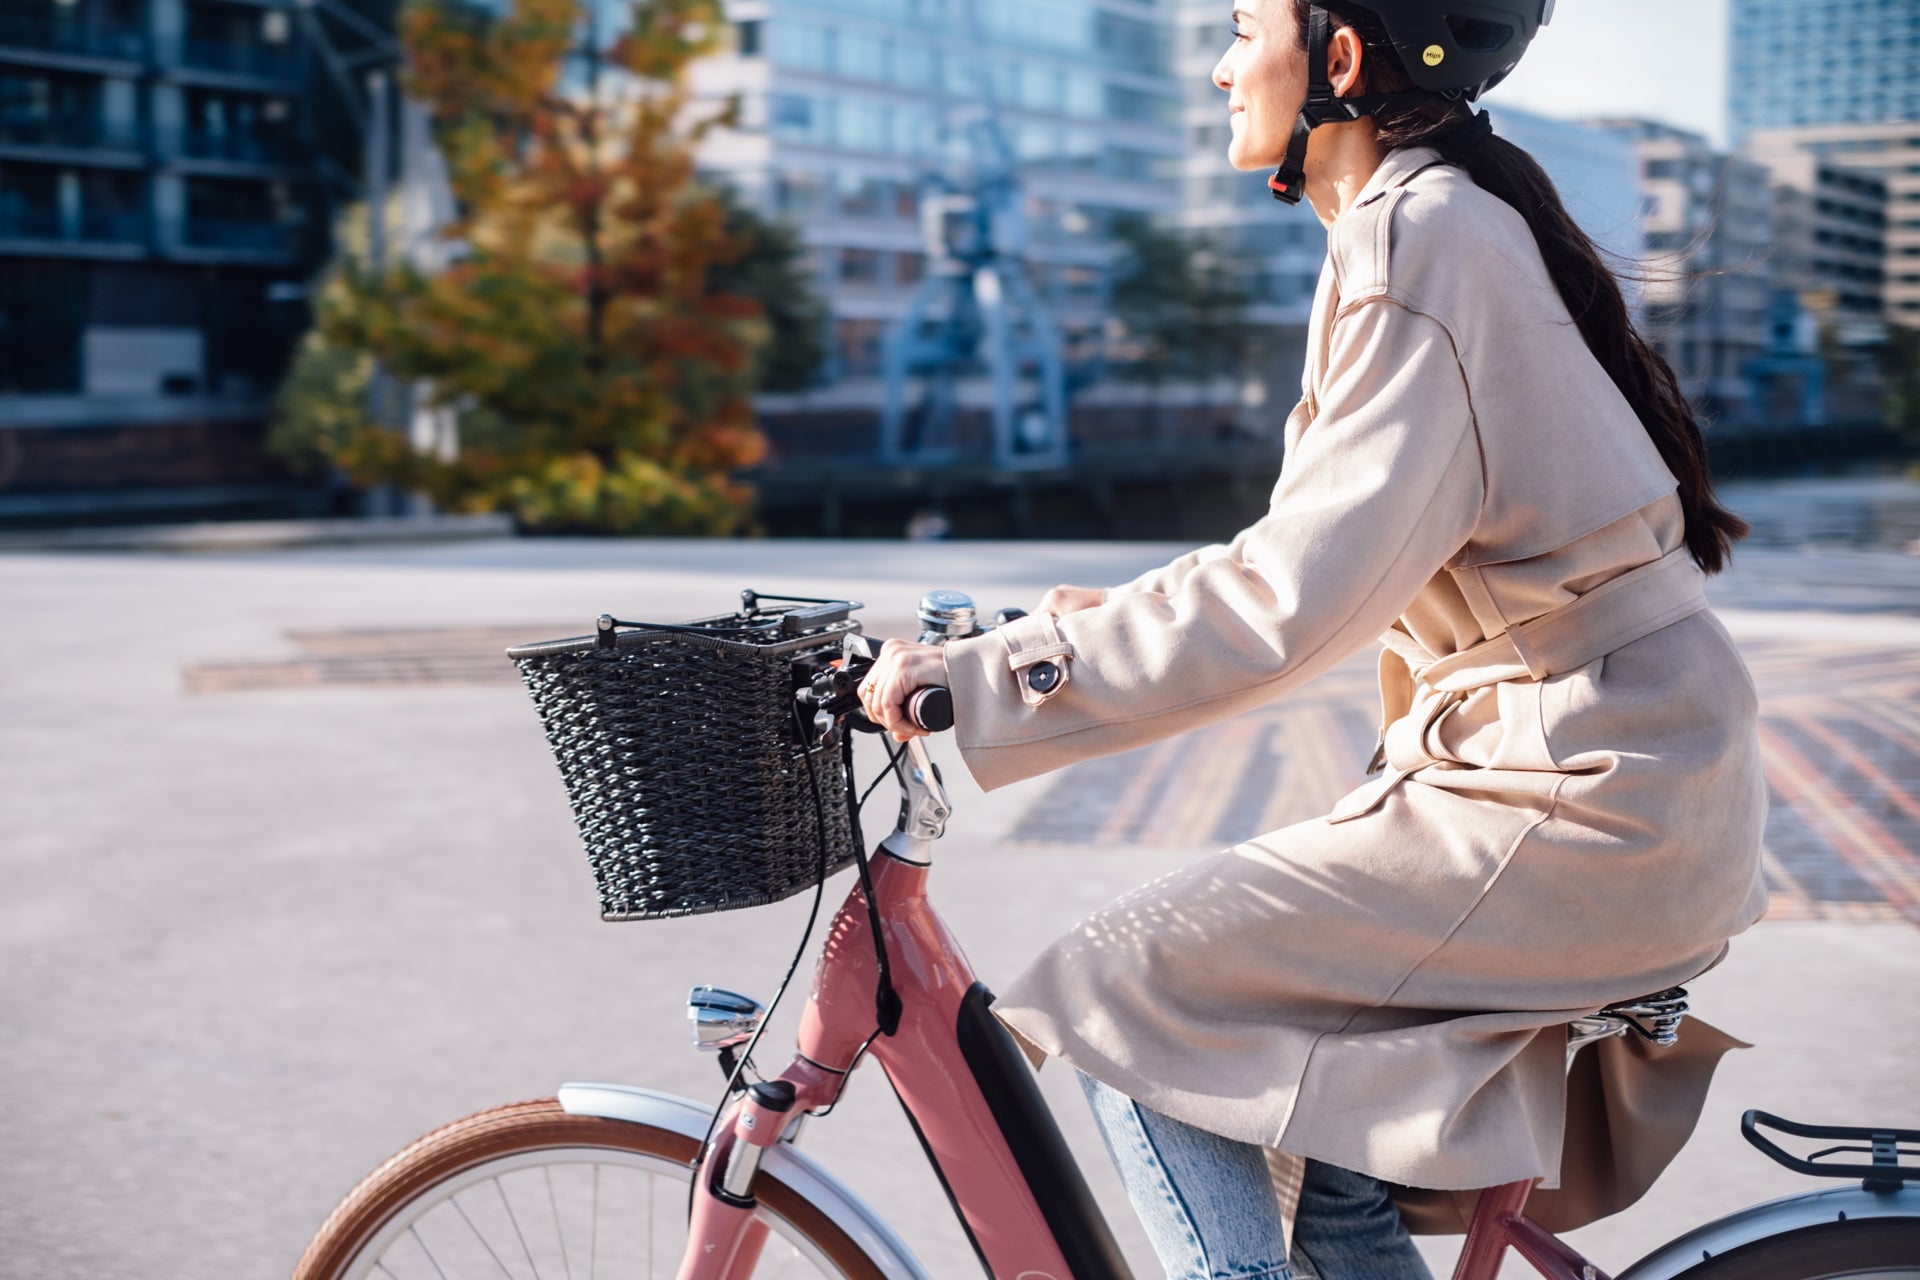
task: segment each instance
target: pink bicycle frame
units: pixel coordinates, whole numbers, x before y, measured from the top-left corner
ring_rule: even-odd
[[[991,999],[927,897],[931,844],[948,812],[921,739],[909,743],[909,815],[903,828],[883,842],[871,865],[875,904],[902,1013],[894,1035],[875,1035],[875,995],[879,977],[865,897],[857,883],[832,922],[799,1030],[797,1056],[776,1079],[791,1087],[791,1104],[777,1108],[750,1091],[729,1107],[698,1167],[689,1242],[678,1280],[747,1280],[758,1260],[768,1229],[754,1220],[750,1183],[737,1195],[725,1186],[730,1170],[756,1167],[757,1159],[737,1163],[736,1150],[774,1146],[803,1114],[833,1104],[865,1047],[888,1076],[987,1273],[1002,1280],[1130,1280],[1130,1271],[1035,1083],[1033,1071],[1010,1034],[989,1011]],[[1550,1280],[1609,1280],[1601,1271],[1522,1213],[1531,1182],[1518,1182],[1483,1192],[1453,1280],[1495,1280],[1504,1251],[1510,1246]],[[780,1102],[779,1089],[759,1093]]]

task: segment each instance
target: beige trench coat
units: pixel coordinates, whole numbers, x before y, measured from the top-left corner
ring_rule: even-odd
[[[1224,719],[1290,691],[1380,639],[1385,770],[1320,818],[1257,837],[1122,896],[1054,943],[1002,994],[995,1009],[1022,1038],[1160,1111],[1214,1132],[1420,1188],[1463,1191],[1530,1177],[1561,1193],[1535,1199],[1548,1226],[1569,1227],[1630,1204],[1686,1140],[1727,1037],[1693,1020],[1670,1051],[1612,1040],[1567,1079],[1564,1023],[1597,1007],[1692,979],[1765,909],[1758,854],[1765,806],[1752,683],[1685,554],[1676,484],[1634,413],[1584,346],[1519,215],[1426,148],[1390,154],[1332,229],[1311,323],[1303,399],[1287,423],[1285,463],[1267,515],[1238,536],[1111,589],[1104,605],[1057,619],[1040,614],[946,648],[959,748],[973,776],[988,789]],[[1408,1193],[1402,1204],[1415,1228],[1457,1230],[1472,1197]]]

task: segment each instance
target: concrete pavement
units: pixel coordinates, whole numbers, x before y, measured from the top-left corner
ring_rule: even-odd
[[[1115,582],[1180,550],[1135,544],[570,543],[504,540],[157,558],[111,554],[0,555],[0,973],[0,1114],[9,1135],[0,1181],[0,1275],[226,1279],[284,1274],[330,1205],[383,1156],[445,1119],[577,1079],[621,1079],[707,1099],[719,1076],[686,1045],[682,999],[695,981],[769,994],[798,935],[805,899],[744,913],[649,924],[603,925],[547,746],[496,642],[581,632],[598,612],[668,619],[727,608],[739,586],[866,599],[870,631],[899,634],[923,588],[966,587],[986,606],[1031,602],[1054,581]],[[1812,1120],[1915,1125],[1920,932],[1913,927],[1920,702],[1920,560],[1893,550],[1755,550],[1716,591],[1767,695],[1778,807],[1792,818],[1768,833],[1777,910],[1694,989],[1698,1013],[1757,1045],[1722,1068],[1699,1133],[1647,1202],[1574,1238],[1615,1271],[1652,1244],[1712,1214],[1803,1185],[1744,1147],[1733,1126],[1748,1105]],[[1353,754],[1353,708],[1366,691],[1344,668],[1263,729],[1259,756],[1198,734],[1165,759],[1141,752],[981,796],[943,744],[958,809],[935,881],[939,900],[985,981],[1002,986],[1036,948],[1103,900],[1338,784],[1271,746],[1312,732],[1335,763]],[[815,1125],[804,1141],[901,1229],[939,1278],[978,1271],[885,1086],[862,1076],[839,1115]],[[1142,1276],[1156,1274],[1064,1071],[1040,1077]],[[1198,790],[1170,780],[1210,769],[1234,780]]]

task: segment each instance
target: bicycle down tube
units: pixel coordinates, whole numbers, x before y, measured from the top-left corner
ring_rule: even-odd
[[[756,1163],[744,1147],[769,1148],[803,1113],[832,1104],[865,1044],[892,1084],[985,1269],[1007,1280],[1130,1280],[1124,1259],[1012,1036],[989,1012],[990,997],[926,895],[931,849],[948,809],[921,738],[908,743],[901,777],[908,794],[901,827],[882,842],[871,868],[875,900],[902,1012],[894,1035],[875,1035],[874,996],[878,974],[865,899],[857,883],[832,921],[799,1031],[798,1055],[781,1075],[732,1104],[696,1173],[696,1197],[680,1280],[737,1280],[751,1274],[765,1228],[754,1229],[749,1178],[729,1176]]]

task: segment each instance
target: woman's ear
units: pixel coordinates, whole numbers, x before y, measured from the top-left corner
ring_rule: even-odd
[[[1328,49],[1328,80],[1335,97],[1357,96],[1362,90],[1361,73],[1365,47],[1353,27],[1340,27],[1331,32]]]

